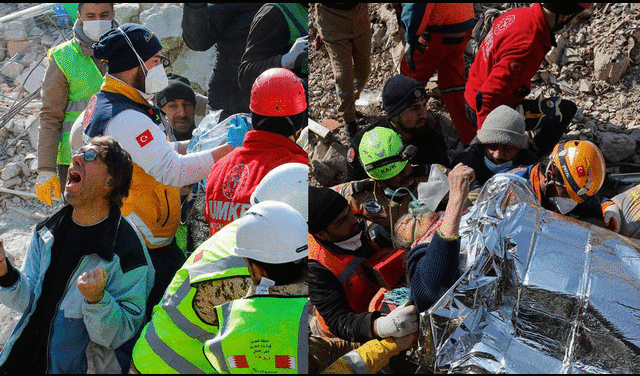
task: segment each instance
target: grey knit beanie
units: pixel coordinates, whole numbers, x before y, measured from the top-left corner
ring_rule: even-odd
[[[526,148],[528,136],[525,133],[525,120],[523,116],[515,110],[505,105],[501,105],[489,113],[484,122],[481,129],[477,133],[477,139],[483,144],[501,144],[510,145],[522,149]]]

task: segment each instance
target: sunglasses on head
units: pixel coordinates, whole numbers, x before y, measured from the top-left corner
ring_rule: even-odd
[[[96,149],[87,149],[83,150],[81,149],[77,149],[72,151],[71,156],[74,157],[74,156],[82,154],[85,160],[85,161],[90,162],[94,161],[100,154],[99,153]]]

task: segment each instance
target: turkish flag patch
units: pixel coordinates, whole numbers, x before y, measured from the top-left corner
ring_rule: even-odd
[[[579,177],[583,177],[586,176],[586,172],[584,166],[578,166],[577,169],[576,168]]]
[[[153,137],[149,129],[147,129],[142,133],[135,138],[138,143],[141,147],[143,147],[152,141],[153,141]]]

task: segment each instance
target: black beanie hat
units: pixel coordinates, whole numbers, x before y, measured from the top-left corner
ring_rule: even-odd
[[[108,74],[119,73],[141,65],[134,51],[127,41],[126,36],[128,37],[143,62],[145,62],[162,50],[162,46],[159,40],[155,34],[141,25],[132,23],[127,23],[106,32],[101,36],[98,42],[93,45],[94,57],[108,63]]]
[[[322,187],[309,186],[309,221],[308,225],[309,233],[315,234],[326,229],[340,214],[348,204],[347,200],[337,192],[330,188]]]
[[[156,94],[155,98],[157,106],[161,108],[165,106],[169,102],[173,101],[177,99],[182,99],[191,102],[195,107],[196,103],[196,99],[195,94],[190,85],[190,80],[176,74],[168,74],[168,86],[164,89]]]
[[[387,115],[387,119],[392,119],[399,114],[405,109],[421,99],[427,99],[426,90],[420,82],[412,78],[402,75],[397,75],[390,78],[385,84],[382,95],[383,104]]]

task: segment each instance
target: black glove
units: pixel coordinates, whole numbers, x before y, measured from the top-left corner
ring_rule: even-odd
[[[420,37],[419,37],[416,49],[422,53],[424,53],[429,42],[431,38],[431,37],[428,31],[424,31]]]
[[[415,65],[413,61],[413,56],[415,49],[410,43],[405,44],[405,49],[404,54],[405,60],[408,66],[411,70],[415,70]]]

